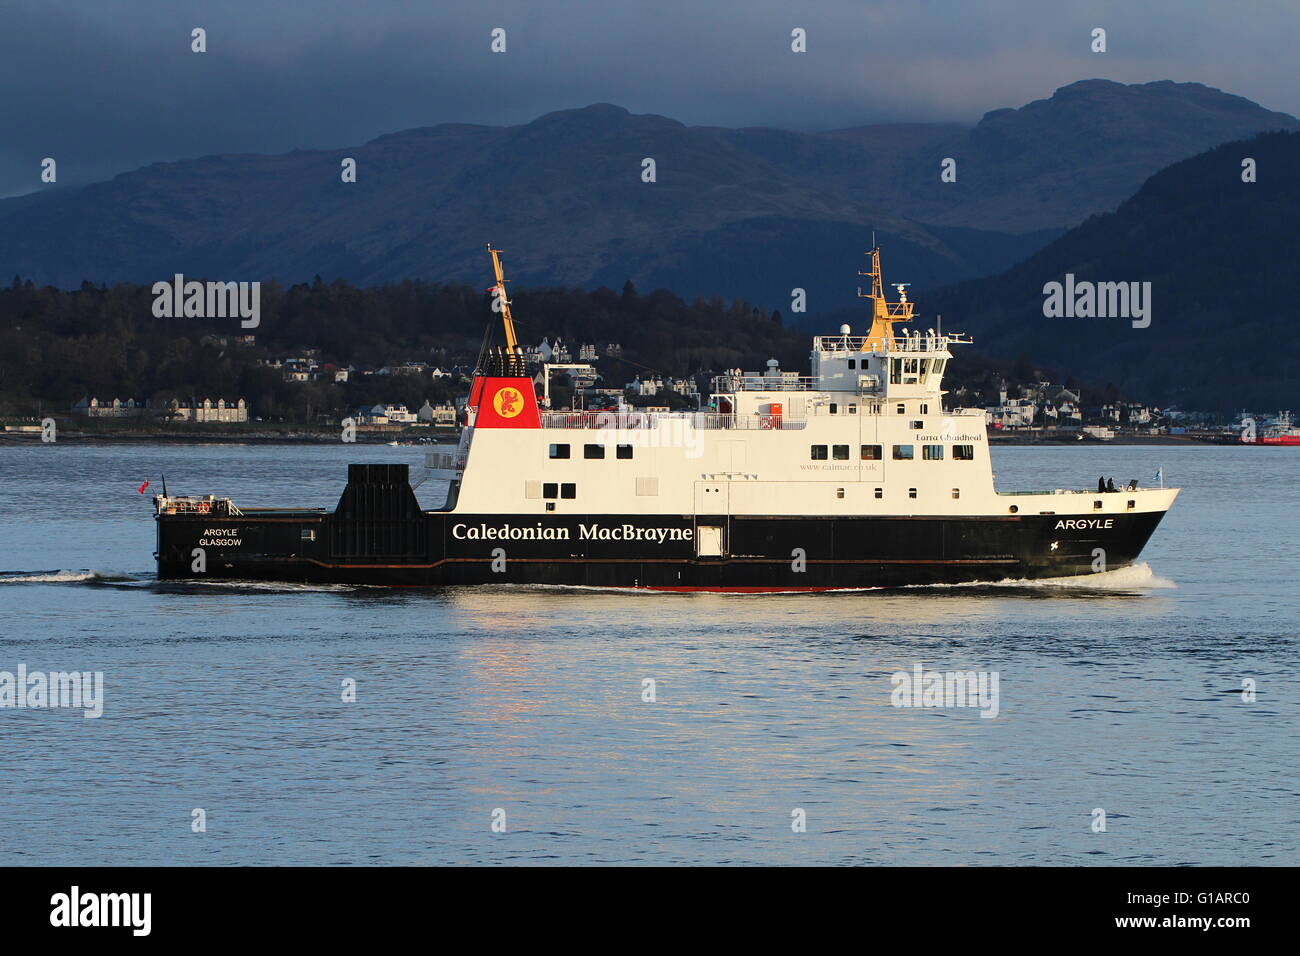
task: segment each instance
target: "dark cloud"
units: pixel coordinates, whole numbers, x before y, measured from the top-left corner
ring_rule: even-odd
[[[290,3],[236,0],[9,0],[0,18],[0,196],[37,189],[40,159],[55,156],[63,185],[93,181],[152,162],[226,152],[276,152],[357,144],[386,132],[442,122],[519,123],[556,109],[610,102],[694,124],[822,129],[898,120],[975,122],[985,110],[1021,104],[1081,78],[1197,81],[1248,97],[1271,109],[1300,112],[1291,48],[1300,30],[1300,4],[1273,0],[1240,5],[1182,0],[1128,4],[1099,0],[1059,6],[1035,0],[923,0],[786,3],[765,0],[550,2],[543,0],[318,0]],[[1097,25],[1108,30],[1108,53],[1091,54],[1088,34]],[[190,53],[190,29],[207,29],[209,53]],[[790,30],[807,29],[809,53],[790,53]],[[488,52],[493,27],[507,29],[508,53]]]

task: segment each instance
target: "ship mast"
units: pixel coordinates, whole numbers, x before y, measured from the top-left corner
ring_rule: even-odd
[[[505,280],[500,260],[500,254],[503,250],[493,249],[488,242],[487,247],[492,259],[496,282],[492,290],[495,294],[500,305],[502,316],[507,347],[507,351],[512,354],[519,351],[510,309],[510,303],[505,290]]]
[[[859,289],[858,296],[872,299],[872,323],[860,351],[887,351],[893,338],[892,324],[900,322],[910,322],[913,317],[913,304],[907,300],[906,283],[895,284],[899,292],[899,302],[891,304],[885,299],[879,247],[874,245],[870,252],[872,262],[870,270],[858,274],[872,279],[870,294],[863,295]]]

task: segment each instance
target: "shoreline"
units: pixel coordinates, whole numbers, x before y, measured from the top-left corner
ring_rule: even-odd
[[[177,444],[329,445],[342,443],[338,430],[320,431],[167,431],[113,430],[97,431],[59,430],[56,442],[84,444]],[[1242,445],[1228,436],[1222,438],[1211,435],[1143,435],[1117,434],[1112,440],[1069,435],[989,434],[989,446],[1075,446],[1093,448],[1115,445],[1175,446]],[[394,432],[375,433],[357,432],[355,445],[387,445],[396,440],[403,447],[454,445],[459,437],[451,432],[411,435]],[[0,431],[0,446],[42,443],[39,430],[25,431]]]

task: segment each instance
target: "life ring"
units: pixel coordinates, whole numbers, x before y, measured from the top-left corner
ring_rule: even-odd
[[[196,509],[198,513],[205,514],[209,512],[210,508],[210,504],[205,501],[197,503]]]

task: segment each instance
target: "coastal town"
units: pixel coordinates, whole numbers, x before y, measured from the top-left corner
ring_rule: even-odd
[[[420,404],[386,399],[347,407],[341,412],[321,411],[307,421],[292,421],[262,413],[242,395],[165,396],[148,398],[84,394],[52,414],[64,420],[65,433],[102,437],[141,432],[179,438],[228,433],[231,425],[253,437],[261,430],[309,441],[314,436],[335,441],[340,426],[350,426],[361,441],[430,440],[459,431],[474,369],[471,364],[438,364],[413,359],[370,368],[324,360],[318,349],[304,349],[294,353],[257,359],[256,366],[274,372],[287,385],[339,388],[349,383],[369,383],[376,394],[399,390],[423,395]],[[959,385],[948,394],[949,408],[983,408],[992,441],[1014,443],[1235,441],[1252,427],[1290,430],[1290,413],[1241,412],[1234,417],[1141,403],[1044,380],[1011,385],[1004,377],[991,389]],[[704,370],[691,377],[666,376],[647,368],[620,375],[628,366],[619,343],[569,345],[545,340],[522,348],[542,408],[649,412],[710,409],[709,385],[717,376],[741,373],[747,379],[768,378],[772,391],[795,386],[799,373],[769,369],[764,371]],[[222,348],[254,348],[255,335],[208,336],[202,344]],[[3,432],[17,434],[40,430],[36,419],[8,419]]]

